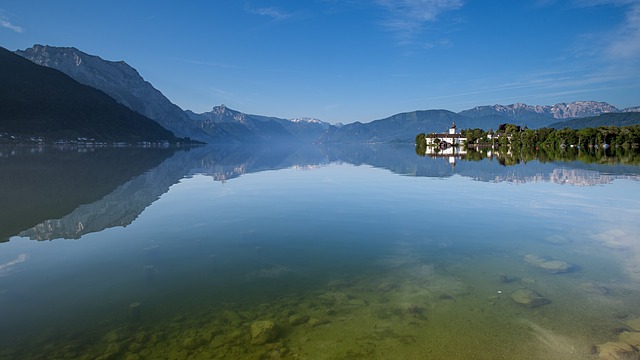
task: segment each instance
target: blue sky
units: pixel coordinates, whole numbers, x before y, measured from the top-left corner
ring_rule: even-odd
[[[124,60],[180,107],[202,113],[219,104],[247,113],[289,118],[311,116],[333,123],[367,122],[402,112],[426,109],[444,109],[458,111],[480,105],[523,103],[544,105],[581,100],[606,101],[619,108],[640,106],[640,0],[533,0],[529,1],[457,0],[271,0],[159,1],[0,0],[0,45],[11,50],[22,49],[38,44],[75,47],[108,60]]]

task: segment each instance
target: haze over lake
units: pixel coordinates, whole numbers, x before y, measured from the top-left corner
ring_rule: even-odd
[[[526,159],[507,166],[498,157],[472,161],[461,158],[417,156],[412,145],[284,147],[125,148],[0,148],[0,269],[0,359],[591,359],[594,347],[638,331],[640,287],[640,166],[617,163],[611,154],[591,162]]]

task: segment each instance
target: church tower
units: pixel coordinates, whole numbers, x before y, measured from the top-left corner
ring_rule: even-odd
[[[452,124],[451,128],[449,130],[449,134],[451,134],[451,135],[456,133],[456,128],[455,121],[453,121]]]

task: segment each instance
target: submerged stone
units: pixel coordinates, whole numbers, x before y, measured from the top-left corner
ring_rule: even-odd
[[[257,321],[251,324],[251,343],[255,345],[261,345],[273,341],[277,338],[278,334],[278,329],[273,321]]]
[[[309,317],[305,315],[296,314],[289,317],[289,324],[294,326],[299,325],[306,323],[309,319]]]
[[[574,267],[573,265],[563,261],[557,260],[547,257],[542,257],[533,254],[529,254],[524,257],[524,261],[529,264],[533,266],[544,270],[553,273],[562,273],[570,271]]]
[[[636,331],[640,331],[640,318],[635,318],[637,319],[630,320],[624,323]]]
[[[542,263],[538,265],[538,267],[549,272],[554,273],[561,273],[568,272],[573,266],[570,264],[563,261],[555,260],[550,260],[552,261],[547,261]]]
[[[608,342],[596,346],[600,359],[605,360],[636,360],[640,359],[640,354],[630,345],[626,343],[620,342]]]
[[[521,289],[516,291],[511,294],[511,298],[517,303],[531,308],[535,308],[544,305],[549,304],[551,301],[545,298],[533,291],[528,289]]]
[[[640,332],[632,332],[624,331],[619,335],[619,339],[620,341],[636,347],[636,348],[640,347]]]

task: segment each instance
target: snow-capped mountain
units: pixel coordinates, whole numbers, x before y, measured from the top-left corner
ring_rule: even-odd
[[[325,124],[325,122],[321,121],[321,120],[309,117],[302,117],[298,118],[294,118],[288,119],[290,121],[296,123],[304,123],[321,124]]]

